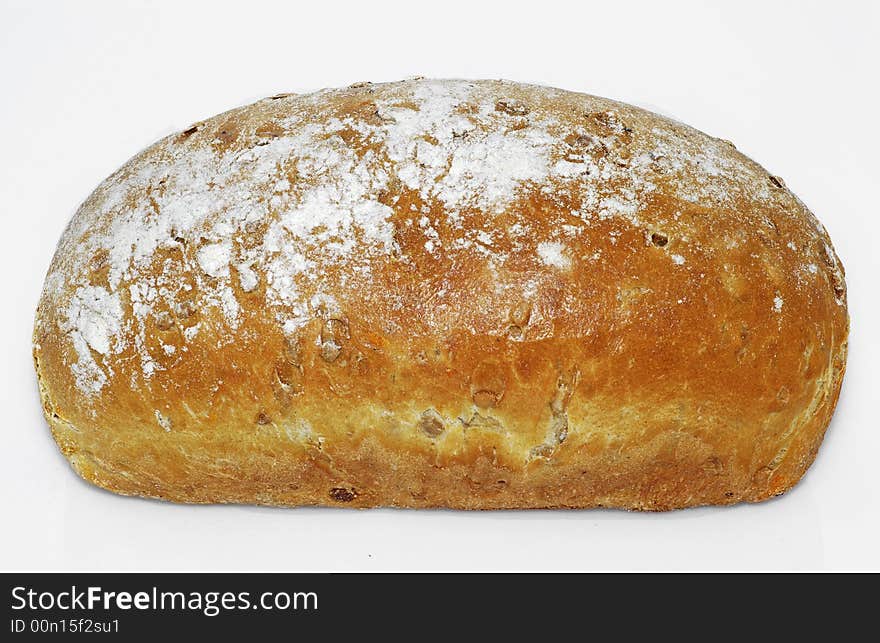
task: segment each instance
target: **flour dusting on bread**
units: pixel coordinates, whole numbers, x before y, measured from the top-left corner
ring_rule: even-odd
[[[422,232],[419,248],[436,257],[478,257],[499,280],[497,287],[503,291],[505,267],[512,252],[523,253],[530,247],[539,267],[567,269],[573,259],[561,249],[571,242],[573,256],[579,256],[577,236],[594,221],[616,221],[608,240],[615,244],[620,229],[678,225],[675,221],[651,222],[650,199],[654,192],[704,207],[708,219],[745,199],[759,204],[787,198],[795,211],[801,206],[785,192],[781,196],[760,167],[747,161],[727,143],[625,105],[584,95],[566,95],[565,109],[549,109],[543,89],[500,82],[410,81],[265,101],[217,117],[160,142],[102,184],[83,209],[65,242],[84,245],[74,265],[61,266],[67,287],[80,294],[68,298],[68,331],[77,349],[76,368],[83,391],[98,391],[107,379],[107,368],[91,352],[106,353],[111,336],[118,345],[143,343],[144,319],[191,292],[197,307],[209,306],[221,311],[232,331],[237,327],[241,294],[260,291],[289,334],[318,314],[308,302],[326,287],[327,267],[345,263],[345,272],[330,287],[363,288],[376,261],[410,261],[411,248],[397,241],[403,225]],[[531,226],[531,213],[518,204],[536,192],[548,205],[570,213],[568,221],[550,229]],[[86,259],[106,254],[106,282],[93,286]],[[396,214],[405,200],[408,208],[433,213],[408,221]],[[119,293],[130,292],[133,317],[121,315]],[[146,352],[140,353],[145,378],[160,368]],[[686,265],[687,241],[669,256],[676,265]],[[194,268],[192,283],[178,280],[182,266]],[[804,253],[804,275],[817,263],[810,252]],[[329,107],[340,106],[337,116],[319,119]],[[492,244],[499,234],[512,243]],[[504,231],[494,220],[506,214]],[[194,336],[198,329],[186,328],[185,336]]]

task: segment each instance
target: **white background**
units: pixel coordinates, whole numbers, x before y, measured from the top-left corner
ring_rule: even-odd
[[[0,477],[0,570],[315,570],[880,569],[880,419],[877,372],[880,361],[880,272],[878,90],[880,14],[874,2],[732,2],[718,3],[620,2],[418,2],[278,2],[52,3],[0,1],[0,259],[2,263]],[[153,140],[209,115],[282,91],[301,92],[365,80],[394,80],[410,76],[509,78],[613,97],[665,113],[714,135],[724,137],[784,179],[824,222],[846,267],[852,325],[848,370],[839,406],[818,459],[802,483],[783,498],[755,506],[698,509],[655,515],[607,511],[484,512],[196,507],[118,497],[81,482],[59,454],[42,419],[30,354],[32,316],[56,240],[77,206],[104,177]]]

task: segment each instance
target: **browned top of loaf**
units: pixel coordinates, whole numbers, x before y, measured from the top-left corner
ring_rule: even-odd
[[[722,140],[635,107],[587,95],[501,81],[416,80],[274,97],[214,117],[150,146],[101,184],[77,212],[59,244],[38,311],[34,346],[49,411],[72,427],[119,431],[154,431],[157,444],[174,433],[193,458],[208,443],[259,441],[261,432],[312,445],[355,440],[365,431],[393,449],[432,451],[439,461],[471,461],[484,453],[515,468],[537,459],[600,452],[640,428],[629,420],[645,410],[706,423],[704,441],[742,439],[742,457],[754,463],[774,457],[751,446],[767,413],[803,410],[848,326],[842,268],[821,225],[781,181]],[[739,438],[712,435],[713,419],[735,417],[745,426]]]

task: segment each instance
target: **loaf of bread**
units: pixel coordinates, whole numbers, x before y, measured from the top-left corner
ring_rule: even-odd
[[[800,479],[814,459],[838,398],[846,360],[848,320],[843,269],[823,227],[782,182],[727,142],[630,105],[578,93],[501,81],[414,80],[384,84],[363,83],[306,95],[280,94],[195,124],[138,154],[99,186],[73,217],[58,246],[35,317],[34,354],[44,411],[60,449],[83,478],[113,492],[192,503],[489,508],[614,507],[647,511],[761,500],[783,493]]]

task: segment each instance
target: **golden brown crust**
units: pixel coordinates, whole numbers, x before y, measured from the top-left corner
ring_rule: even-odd
[[[833,412],[845,368],[848,322],[843,271],[823,227],[783,184],[726,142],[634,107],[585,95],[508,82],[417,81],[275,97],[208,119],[143,151],[101,185],[77,213],[59,244],[36,316],[34,354],[45,413],[61,450],[83,478],[116,492],[186,502],[470,508],[611,507],[651,510],[762,500],[790,489],[810,467]]]

